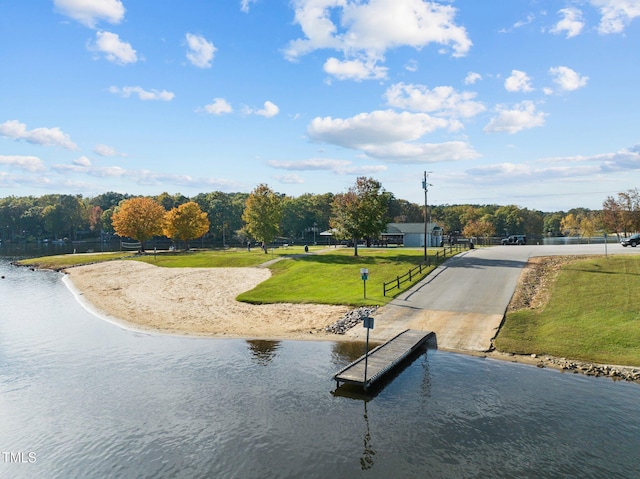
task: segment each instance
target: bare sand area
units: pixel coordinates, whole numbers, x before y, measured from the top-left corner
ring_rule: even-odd
[[[250,290],[270,277],[270,271],[265,268],[164,268],[137,261],[112,261],[70,268],[66,271],[77,294],[101,314],[124,325],[136,329],[174,334],[240,338],[336,340],[344,338],[324,331],[325,327],[339,320],[350,308],[346,306],[283,303],[262,305],[253,305],[235,301],[238,294]]]

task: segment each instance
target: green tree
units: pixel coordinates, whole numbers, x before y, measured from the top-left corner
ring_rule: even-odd
[[[371,238],[376,238],[385,230],[388,222],[387,214],[389,201],[391,196],[382,187],[381,183],[371,178],[358,177],[355,186],[351,187],[346,193],[335,195],[332,205],[331,227],[337,230],[338,236],[353,239],[354,245],[354,256],[358,256],[358,239],[365,239],[369,242]]]
[[[552,236],[561,236],[561,222],[566,213],[562,212],[556,212],[544,215],[543,224],[543,231],[545,235]]]
[[[512,205],[505,206],[502,206],[497,209],[495,213],[496,223],[495,225],[497,234],[501,235],[520,234],[525,234],[525,221],[521,210],[518,206]]]
[[[86,226],[85,213],[85,208],[81,196],[67,195],[45,195],[38,199],[39,204],[43,207],[42,211],[43,227],[45,231],[51,234],[56,238],[63,237],[70,237],[75,239],[77,230]]]
[[[418,223],[424,221],[424,206],[420,206],[414,203],[412,203],[406,200],[396,198],[395,196],[391,195],[389,202],[389,206],[388,217],[391,218],[393,223]]]
[[[282,233],[291,238],[307,241],[313,241],[314,232],[317,241],[319,232],[326,230],[329,226],[329,219],[331,215],[331,203],[333,199],[333,194],[316,195],[312,194],[305,194],[295,198],[291,197],[286,197],[283,202]]]
[[[245,202],[248,196],[246,193],[227,193],[216,191],[211,193],[197,195],[193,199],[208,216],[210,223],[209,231],[215,240],[220,240],[223,246],[227,245],[234,231],[241,229],[243,225],[242,216],[244,208]]]
[[[163,234],[175,241],[177,240],[186,242],[186,250],[189,249],[189,240],[195,239],[204,235],[209,229],[210,223],[206,213],[201,210],[197,203],[193,202],[187,202],[165,213],[165,221],[163,227]]]
[[[263,242],[266,254],[266,244],[274,240],[279,232],[282,215],[282,198],[271,190],[266,184],[261,184],[254,189],[246,200],[245,207],[242,218],[245,223],[245,229],[255,240]]]
[[[131,195],[118,193],[114,192],[107,192],[94,197],[89,200],[89,204],[100,207],[103,211],[107,211],[108,209],[117,207],[123,200],[128,199],[132,197]]]
[[[164,216],[166,212],[162,206],[153,199],[146,197],[126,199],[113,214],[111,220],[115,232],[118,236],[131,238],[141,242],[141,251],[144,251],[144,242],[153,237],[162,234],[162,228],[164,220]]]
[[[166,191],[155,197],[156,201],[163,206],[166,211],[168,211],[181,205],[186,203],[190,200],[183,195],[179,193],[173,195],[169,195]]]

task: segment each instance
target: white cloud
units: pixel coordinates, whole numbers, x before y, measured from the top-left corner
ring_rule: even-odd
[[[325,142],[348,148],[364,149],[372,145],[377,145],[402,141],[413,141],[439,128],[447,128],[452,124],[446,119],[434,117],[424,113],[397,112],[389,110],[367,113],[362,113],[353,117],[345,119],[326,117],[322,118],[318,117],[313,119],[307,129],[309,135],[314,141]]]
[[[249,12],[249,9],[251,4],[256,2],[258,0],[241,0],[241,11],[247,13]]]
[[[313,141],[324,142],[351,149],[361,150],[369,156],[386,161],[400,163],[422,163],[436,161],[451,161],[461,159],[471,159],[480,156],[464,142],[451,142],[439,144],[416,143],[417,140],[439,128],[458,128],[458,122],[432,116],[425,113],[395,112],[391,110],[363,113],[347,119],[315,118],[308,126],[308,134]]]
[[[97,144],[93,151],[97,154],[104,157],[122,156],[126,156],[126,154],[118,152],[115,148],[107,145],[101,144]]]
[[[505,81],[504,85],[506,90],[510,92],[529,92],[533,90],[531,84],[531,80],[525,72],[517,70],[512,70],[511,75]]]
[[[514,23],[511,27],[507,28],[504,28],[500,30],[499,29],[500,33],[507,33],[512,31],[523,27],[532,23],[536,19],[535,15],[531,14],[528,14],[525,20],[520,20]]]
[[[69,135],[62,132],[59,127],[49,128],[38,128],[31,130],[27,130],[26,124],[20,122],[16,120],[11,120],[0,124],[0,135],[15,140],[24,140],[30,143],[46,146],[60,146],[67,149],[73,150],[77,149],[77,145],[71,141]]]
[[[419,0],[372,0],[365,2],[354,0],[294,0],[295,23],[299,24],[305,37],[291,41],[284,52],[286,58],[293,61],[313,51],[320,49],[331,49],[344,53],[344,60],[333,59],[325,68],[345,76],[345,70],[366,66],[368,71],[377,73],[365,78],[377,78],[381,71],[374,65],[383,60],[386,50],[406,46],[420,49],[433,43],[450,48],[453,56],[457,57],[466,55],[472,44],[464,27],[458,26],[454,20],[456,9],[449,5],[441,5],[434,2]],[[363,79],[361,74],[347,77]],[[341,18],[339,24],[334,22],[334,18]]]
[[[328,171],[337,174],[343,175],[347,174],[351,175],[356,174],[374,174],[388,169],[383,165],[366,165],[362,166],[354,165],[351,161],[345,160],[330,159],[324,158],[311,158],[311,159],[296,161],[281,161],[273,160],[266,163],[273,168],[295,171]]]
[[[38,157],[32,156],[4,155],[0,155],[0,165],[6,165],[13,168],[30,172],[35,172],[42,171],[46,169],[42,161]]]
[[[227,113],[231,113],[233,110],[231,105],[223,98],[215,98],[213,103],[205,105],[204,110],[208,113],[216,115],[221,115]]]
[[[213,178],[194,178],[188,175],[172,174],[159,172],[148,170],[130,170],[117,166],[106,167],[92,166],[90,162],[84,161],[82,157],[71,164],[58,164],[52,166],[52,170],[67,177],[71,174],[84,175],[94,178],[117,178],[123,180],[129,180],[139,185],[151,186],[168,185],[186,187],[200,187],[213,188],[228,191],[237,190],[243,186],[238,183],[226,180]]]
[[[84,25],[90,28],[94,28],[97,21],[104,20],[113,24],[117,24],[121,22],[124,17],[125,12],[125,8],[120,0],[54,0],[54,5],[57,10],[64,15],[70,17]]]
[[[564,17],[556,24],[550,29],[551,33],[560,34],[566,31],[566,38],[571,38],[580,34],[584,27],[584,23],[581,10],[572,7],[559,10],[558,13]]]
[[[285,175],[279,175],[272,177],[275,179],[279,182],[283,184],[303,184],[304,182],[303,178],[296,174],[289,174]]]
[[[195,35],[187,32],[186,38],[188,49],[186,55],[189,61],[195,66],[201,68],[210,68],[214,55],[217,50],[213,43],[208,41],[201,35]]]
[[[592,5],[600,10],[602,17],[598,29],[599,33],[604,34],[621,33],[630,23],[635,18],[640,17],[640,2],[637,0],[589,0]]]
[[[130,86],[119,88],[115,86],[111,86],[109,89],[109,93],[118,94],[124,98],[128,98],[132,95],[137,95],[140,100],[147,101],[151,100],[170,101],[175,97],[174,93],[165,90],[159,91],[154,89],[150,90],[145,90],[138,86]]]
[[[464,83],[468,85],[471,85],[476,83],[477,81],[482,80],[482,76],[478,73],[474,72],[469,72],[465,78]]]
[[[87,167],[91,166],[91,162],[90,159],[83,155],[72,162],[74,163],[72,164],[80,166]]]
[[[248,112],[264,117],[269,118],[276,116],[279,112],[279,107],[270,101],[265,101],[262,109],[253,111],[252,109]]]
[[[524,101],[514,106],[516,107],[512,109],[508,109],[502,105],[496,108],[498,116],[491,119],[490,123],[483,130],[488,133],[501,132],[506,132],[513,134],[522,130],[544,125],[546,114],[542,112],[537,112],[534,103],[530,101]]]
[[[386,79],[388,68],[376,65],[376,60],[347,60],[341,61],[331,56],[324,64],[324,71],[340,80],[345,80],[350,79],[358,81],[372,79]]]
[[[365,150],[368,155],[395,164],[426,164],[440,162],[448,162],[464,160],[478,159],[481,155],[471,147],[468,143],[460,141],[452,141],[441,143],[410,143],[402,142],[392,143],[367,147]]]
[[[582,182],[586,176],[592,178],[596,175],[609,174],[628,171],[640,171],[640,153],[633,147],[612,153],[598,154],[587,156],[573,156],[553,158],[546,158],[523,164],[503,163],[480,166],[469,169],[464,173],[470,178],[481,179],[483,183],[488,183],[492,185],[509,183],[516,184],[533,184],[537,182],[558,180],[570,178]]]
[[[104,31],[98,31],[96,34],[96,40],[94,44],[88,44],[87,48],[92,51],[97,51],[103,53],[108,60],[114,63],[121,64],[135,63],[138,60],[136,50],[134,50],[130,44],[121,40],[117,34]]]
[[[572,69],[565,66],[561,66],[557,67],[553,67],[549,69],[549,74],[553,77],[553,81],[559,86],[561,90],[568,91],[572,91],[585,86],[588,80],[588,76],[581,76]]]
[[[481,103],[473,100],[476,96],[476,92],[456,92],[454,88],[449,86],[440,86],[430,90],[427,86],[399,83],[389,87],[385,93],[387,104],[394,107],[422,112],[435,112],[441,116],[460,117],[469,118],[486,110],[485,106]]]
[[[406,63],[404,68],[408,71],[412,72],[416,72],[418,69],[418,64],[416,60],[411,59]]]

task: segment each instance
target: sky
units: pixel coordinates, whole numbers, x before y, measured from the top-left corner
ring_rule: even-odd
[[[423,177],[428,174],[427,201],[430,205],[477,204],[513,205],[549,212],[581,207],[599,210],[605,198],[640,186],[640,0],[153,0],[0,0],[0,197],[61,193],[91,197],[110,191],[137,195],[182,194],[188,197],[213,191],[249,192],[261,183],[287,196],[346,192],[360,176],[372,177],[396,197],[424,205]]]

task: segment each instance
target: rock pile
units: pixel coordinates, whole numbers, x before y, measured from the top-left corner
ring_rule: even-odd
[[[345,334],[350,329],[357,325],[361,324],[364,318],[370,316],[375,313],[378,307],[360,307],[348,311],[342,318],[331,325],[324,328],[326,332],[334,334]]]
[[[600,377],[608,377],[613,379],[629,381],[640,382],[640,368],[604,365],[576,361],[563,358],[556,358],[548,356],[538,357],[539,361],[537,367],[543,367],[547,366],[556,367],[564,371],[586,374],[586,375]]]

